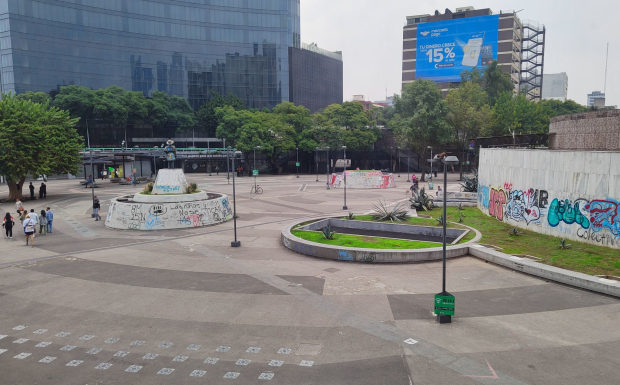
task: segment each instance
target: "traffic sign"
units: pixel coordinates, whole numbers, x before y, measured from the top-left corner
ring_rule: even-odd
[[[253,170],[252,173],[253,176],[257,176],[259,175],[259,171],[257,170]]]
[[[455,297],[446,293],[436,294],[434,304],[435,314],[440,315],[448,315],[453,316],[455,313]]]
[[[296,162],[296,167],[299,167],[300,166],[300,162]]]

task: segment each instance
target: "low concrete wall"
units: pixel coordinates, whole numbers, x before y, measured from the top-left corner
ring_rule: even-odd
[[[220,195],[220,198],[190,202],[173,202],[143,203],[131,201],[131,196],[123,197],[112,200],[107,214],[105,225],[110,228],[128,230],[161,230],[189,228],[207,226],[224,222],[232,219],[232,212],[227,195]]]
[[[478,206],[482,211],[502,222],[548,235],[613,248],[620,248],[620,152],[527,150],[519,149],[481,149],[479,173]]]
[[[349,248],[327,245],[304,240],[293,235],[291,231],[295,225],[291,225],[284,229],[281,234],[282,243],[286,248],[299,253],[313,257],[345,261],[352,261],[372,263],[402,263],[432,261],[441,260],[443,257],[443,247],[413,250],[409,249],[392,250],[355,248]],[[447,258],[452,258],[467,255],[469,251],[469,245],[479,241],[482,236],[478,231],[472,228],[465,226],[470,230],[476,232],[476,237],[470,242],[460,245],[447,247]],[[316,218],[317,221],[326,218]]]
[[[346,171],[346,187],[352,189],[376,189],[395,188],[396,186],[393,174],[384,174],[380,171]],[[330,186],[334,188],[344,188],[344,173],[342,174],[332,174]]]
[[[150,203],[154,204],[157,203],[170,203],[191,202],[200,201],[209,199],[208,192],[201,191],[194,194],[172,195],[148,195],[136,193],[133,197],[133,202]]]

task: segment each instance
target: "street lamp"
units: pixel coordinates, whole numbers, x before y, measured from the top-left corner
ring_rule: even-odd
[[[329,163],[329,153],[330,147],[326,147],[326,168],[327,186],[327,190],[330,190],[329,179],[330,164]]]
[[[342,146],[343,151],[344,155],[344,173],[343,171],[344,177],[344,203],[343,210],[348,210],[347,204],[346,201],[346,188],[347,176],[346,172],[347,164],[346,151],[347,147],[346,146]]]
[[[241,247],[241,243],[237,239],[237,227],[236,218],[237,220],[236,211],[236,205],[235,182],[235,174],[233,173],[233,210],[234,232],[234,241],[230,243],[232,248]],[[228,162],[228,156],[230,156],[232,150],[232,164],[233,170],[235,165],[236,150],[228,146],[227,157],[227,164]]]
[[[257,173],[256,162],[256,152],[257,148],[259,151],[261,148],[261,146],[255,146],[254,149],[254,168],[253,172],[255,181],[255,186],[254,191],[256,194],[257,188],[257,180],[256,180],[258,172]]]
[[[408,161],[407,168],[407,182],[410,182],[410,151],[408,152],[407,161]]]
[[[448,156],[443,159],[444,167],[444,180],[443,203],[443,269],[442,292],[435,297],[435,314],[437,314],[437,320],[440,324],[451,323],[451,317],[454,313],[455,303],[454,296],[446,291],[446,240],[447,218],[447,167],[450,166],[458,165],[459,161],[457,157],[453,156]]]
[[[433,148],[431,146],[427,146],[427,149],[430,149],[431,161],[430,180],[431,179],[432,181],[433,171],[433,161],[432,163],[433,155],[433,151],[432,153]]]
[[[315,159],[316,163],[316,171],[317,175],[316,178],[316,182],[319,182],[319,161],[318,152],[319,148],[317,146],[316,151],[316,155]]]
[[[397,147],[398,151],[398,177],[401,177],[400,172],[401,156],[400,147]]]
[[[296,172],[297,174],[296,178],[299,178],[299,154],[298,150],[300,149],[296,148],[297,155],[296,158],[296,167],[297,171]]]

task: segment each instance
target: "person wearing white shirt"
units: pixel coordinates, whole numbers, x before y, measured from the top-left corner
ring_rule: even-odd
[[[31,212],[29,214],[30,218],[35,221],[35,225],[38,225],[39,223],[39,218],[38,214],[35,213],[34,209],[31,209]]]
[[[31,242],[31,246],[34,247],[34,239],[35,225],[36,227],[35,221],[31,218],[31,214],[28,214],[25,219],[23,223],[24,232],[26,237],[26,245],[27,247],[30,239]]]

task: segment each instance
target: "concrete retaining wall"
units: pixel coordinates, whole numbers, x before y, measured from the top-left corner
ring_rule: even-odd
[[[396,186],[393,174],[384,174],[380,171],[346,171],[346,187],[353,189],[375,189],[394,188]],[[332,174],[330,186],[334,188],[344,188],[344,173],[342,174]]]
[[[482,149],[480,156],[478,200],[478,207],[484,212],[500,221],[548,235],[620,249],[620,152],[530,150],[514,149]]]

